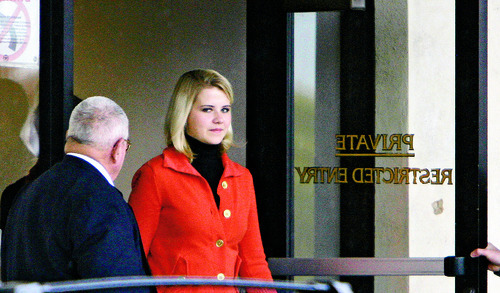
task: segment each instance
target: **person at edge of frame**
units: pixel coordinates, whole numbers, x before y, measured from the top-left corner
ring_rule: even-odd
[[[470,256],[475,258],[476,257],[485,256],[488,261],[488,270],[492,271],[495,275],[500,276],[500,249],[499,249],[494,245],[492,243],[488,243],[486,248],[477,248],[471,252]]]

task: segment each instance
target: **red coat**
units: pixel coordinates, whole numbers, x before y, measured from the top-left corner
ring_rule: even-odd
[[[220,209],[217,208],[211,189],[208,183],[189,162],[187,157],[171,147],[164,150],[162,154],[145,163],[135,174],[132,183],[132,191],[129,201],[137,219],[146,255],[153,275],[174,275],[196,277],[216,277],[220,279],[237,277],[272,280],[263,249],[258,220],[253,180],[249,170],[230,160],[226,153],[222,155],[224,171],[218,186],[217,192],[220,197]],[[231,287],[228,292],[236,292]],[[219,286],[217,292],[222,291]],[[166,288],[159,288],[161,292]],[[202,292],[208,292],[206,288]]]

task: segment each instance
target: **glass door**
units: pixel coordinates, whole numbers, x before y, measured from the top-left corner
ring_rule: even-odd
[[[342,11],[293,13],[293,90],[294,120],[293,141],[294,191],[292,196],[294,225],[294,258],[317,258],[356,257],[399,258],[446,257],[454,254],[455,244],[455,171],[454,18],[452,9],[445,17],[440,13],[438,19],[426,19],[431,25],[409,24],[410,30],[375,31],[376,59],[373,64],[373,51],[362,54],[364,48],[353,49],[358,55],[346,53],[342,43],[342,24],[351,22]],[[455,279],[443,276],[376,277],[372,279],[346,278],[356,285],[366,281],[365,290],[373,284],[374,292],[416,292],[425,288],[427,292],[454,292]],[[344,72],[364,83],[355,90],[345,89]],[[409,35],[409,31],[421,38],[438,39],[431,48],[420,49],[421,44],[412,42],[417,37]],[[358,75],[369,74],[375,64],[375,83],[370,85],[370,79]],[[399,9],[392,3],[400,18],[410,18]],[[384,17],[393,18],[393,11],[386,10]],[[369,42],[359,39],[350,42],[362,45]]]
[[[249,31],[249,104],[248,165],[255,177],[260,216],[263,228],[264,243],[273,271],[300,279],[310,276],[329,277],[352,284],[354,292],[461,292],[486,292],[486,274],[483,268],[472,276],[446,277],[444,266],[446,256],[466,257],[473,248],[486,245],[486,87],[483,74],[485,64],[480,62],[484,36],[476,35],[467,41],[462,38],[472,26],[480,27],[486,10],[480,1],[474,9],[452,1],[419,2],[367,1],[361,10],[359,6],[346,9],[306,8],[302,4],[291,9],[289,0],[285,9],[254,10],[259,4],[249,4],[249,28],[258,21],[252,17],[273,15],[275,23],[267,27],[279,46],[285,43],[276,33],[286,33],[286,62],[282,50],[267,44],[265,29],[259,30],[262,41],[253,43],[253,30]],[[267,81],[287,81],[286,91],[271,82],[258,84],[264,89],[255,90],[252,75],[267,69]],[[273,133],[280,141],[268,136],[263,139],[252,134],[252,130]],[[280,241],[279,233],[286,227],[286,241]],[[470,73],[467,66],[476,66],[480,72]],[[280,109],[274,116],[264,108]],[[286,14],[286,32],[278,25],[283,23]],[[471,52],[466,42],[470,42],[476,50]],[[272,155],[266,157],[264,149]]]

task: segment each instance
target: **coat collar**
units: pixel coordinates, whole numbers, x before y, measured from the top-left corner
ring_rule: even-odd
[[[176,171],[194,175],[199,175],[198,171],[192,166],[187,157],[183,154],[179,152],[173,147],[167,147],[163,152],[163,167],[170,168]],[[224,169],[223,177],[239,176],[243,174],[245,168],[231,160],[225,152],[222,156],[222,161]]]

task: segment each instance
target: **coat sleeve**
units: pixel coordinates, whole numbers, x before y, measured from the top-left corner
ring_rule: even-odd
[[[157,230],[159,222],[161,209],[161,201],[159,198],[159,193],[157,187],[155,174],[153,168],[146,164],[139,169],[134,176],[132,182],[132,190],[129,199],[129,203],[133,210],[139,227],[146,257],[147,257],[150,249],[151,243]]]
[[[250,205],[247,230],[239,246],[239,254],[242,261],[239,273],[240,277],[265,280],[272,280],[272,276],[267,263],[263,247],[259,225],[255,194],[253,183],[249,191],[250,201]],[[259,292],[277,292],[273,289],[252,289],[250,287],[247,291],[252,293]]]

